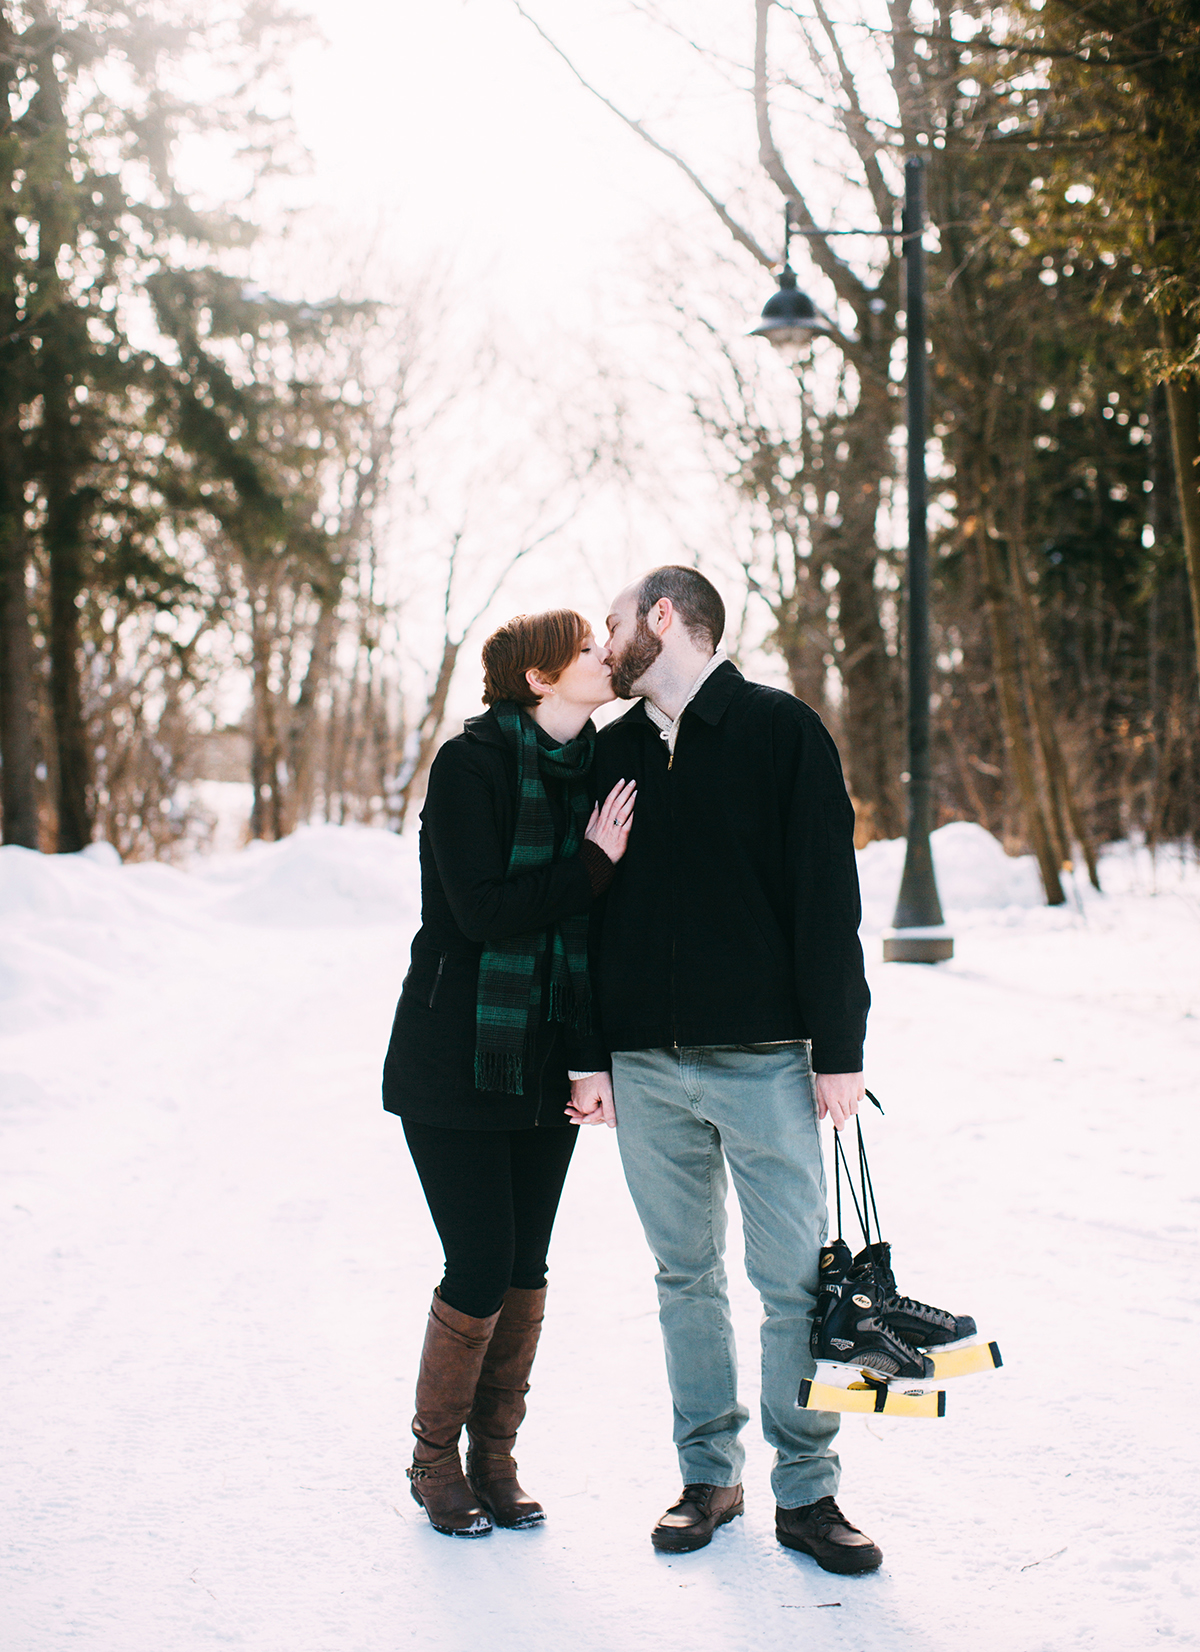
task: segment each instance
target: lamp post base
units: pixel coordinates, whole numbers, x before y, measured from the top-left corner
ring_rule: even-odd
[[[898,962],[932,964],[951,959],[954,953],[954,940],[942,927],[892,929],[883,935],[883,961]]]

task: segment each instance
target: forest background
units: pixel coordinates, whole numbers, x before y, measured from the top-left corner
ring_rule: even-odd
[[[310,818],[403,826],[438,743],[476,703],[475,650],[487,626],[522,608],[571,602],[602,619],[606,597],[640,567],[697,561],[731,598],[734,657],[817,706],[841,743],[863,842],[903,833],[904,326],[899,218],[904,158],[923,157],[928,195],[936,821],[972,819],[1039,860],[1048,901],[1063,899],[1062,872],[1116,838],[1200,840],[1200,274],[1200,20],[1188,0],[1023,0],[1015,5],[635,0],[578,10],[562,0],[474,0],[438,8],[367,3],[292,12],[270,1],[16,2],[0,7],[0,805],[4,842],[64,853],[105,838],[126,858],[181,855],[203,845],[213,826],[210,780],[245,781],[249,835],[274,840]],[[831,323],[794,364],[746,335],[780,271],[785,203],[792,203],[796,273]]]

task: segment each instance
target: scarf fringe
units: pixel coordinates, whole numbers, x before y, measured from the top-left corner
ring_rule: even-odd
[[[590,1033],[592,1029],[590,994],[581,1002],[575,990],[573,981],[568,975],[567,979],[552,978],[549,989],[548,1018],[568,1026],[581,1033]]]
[[[523,1096],[523,1056],[493,1051],[481,1051],[476,1049],[474,1065],[476,1089]]]

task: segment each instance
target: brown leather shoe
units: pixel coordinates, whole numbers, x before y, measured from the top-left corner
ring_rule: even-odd
[[[776,1508],[776,1536],[783,1546],[810,1555],[826,1571],[842,1574],[858,1574],[876,1570],[882,1562],[882,1552],[873,1541],[847,1521],[832,1496],[826,1496],[812,1504],[793,1509]]]
[[[434,1529],[446,1535],[475,1538],[490,1533],[493,1523],[464,1476],[457,1448],[461,1430],[472,1404],[482,1363],[499,1315],[478,1319],[452,1308],[435,1292],[429,1315],[418,1377],[413,1431],[417,1438],[412,1467],[407,1471],[413,1498],[424,1508]]]
[[[512,1287],[507,1291],[482,1364],[467,1425],[469,1440],[466,1471],[479,1502],[488,1510],[498,1527],[521,1530],[544,1522],[545,1509],[520,1486],[512,1453],[517,1433],[525,1417],[529,1379],[541,1332],[547,1288],[531,1289]]]
[[[717,1527],[743,1514],[744,1504],[741,1484],[724,1487],[701,1483],[686,1484],[679,1500],[665,1512],[651,1533],[652,1544],[658,1551],[672,1553],[690,1552],[708,1545]]]

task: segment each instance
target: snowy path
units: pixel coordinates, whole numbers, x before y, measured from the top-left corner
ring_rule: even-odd
[[[1200,877],[1161,869],[1155,897],[1143,862],[1109,861],[1110,894],[1080,915],[997,903],[959,919],[957,959],[937,970],[874,966],[869,1078],[889,1112],[871,1126],[872,1162],[903,1289],[973,1314],[1005,1350],[1004,1372],[958,1385],[942,1423],[849,1419],[842,1432],[843,1505],[885,1548],[885,1568],[871,1579],[837,1580],[774,1544],[766,1453],[750,1425],[746,1515],[695,1557],[655,1557],[646,1530],[677,1488],[649,1259],[623,1189],[613,1138],[590,1131],[580,1143],[552,1253],[552,1305],[520,1453],[524,1477],[551,1510],[546,1528],[465,1545],[432,1534],[403,1481],[413,1371],[439,1252],[396,1125],[377,1109],[377,1069],[415,915],[412,847],[372,833],[320,833],[235,858],[200,875],[0,852],[0,1220],[4,1234],[0,1643],[5,1652],[390,1652],[399,1647],[498,1652],[769,1652],[801,1646],[816,1652],[1064,1652],[1197,1644],[1194,1565],[1200,1521],[1193,1403],[1200,1197],[1194,1173],[1200,1069]],[[885,917],[896,853],[884,844],[863,861],[869,921]],[[757,1304],[734,1272],[746,1398],[754,1406]],[[958,900],[984,872],[960,832]]]

